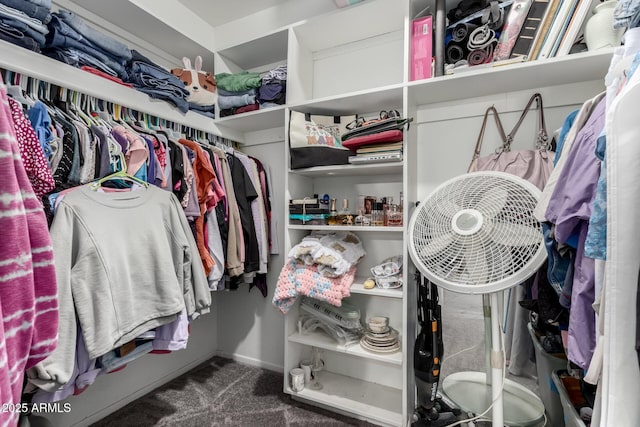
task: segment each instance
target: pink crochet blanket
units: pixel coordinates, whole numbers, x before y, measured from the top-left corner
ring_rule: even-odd
[[[283,314],[287,314],[299,295],[303,295],[326,302],[336,306],[341,306],[343,298],[350,296],[350,287],[354,280],[356,268],[352,267],[349,271],[342,275],[337,277],[326,277],[319,273],[317,264],[307,265],[302,261],[295,258],[288,258],[283,267],[280,273],[272,302]]]

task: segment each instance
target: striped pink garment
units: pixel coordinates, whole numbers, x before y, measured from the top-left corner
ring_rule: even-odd
[[[0,314],[3,320],[0,324],[0,396],[2,405],[20,402],[24,372],[45,358],[54,350],[57,342],[58,308],[56,280],[51,242],[43,209],[33,190],[21,160],[5,86],[0,82]],[[0,411],[0,427],[17,425],[18,412]]]

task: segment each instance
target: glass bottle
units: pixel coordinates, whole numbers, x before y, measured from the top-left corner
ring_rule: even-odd
[[[354,216],[349,210],[349,199],[343,199],[342,204],[342,208],[338,214],[338,218],[337,219],[338,225],[353,225]]]
[[[384,212],[383,203],[381,202],[375,202],[374,205],[371,216],[371,225],[374,226],[383,226],[384,224]]]
[[[330,211],[329,216],[327,220],[327,224],[331,226],[336,225],[338,225],[338,213],[336,209],[336,200],[337,199],[333,198],[330,201]]]
[[[384,198],[383,199],[383,225],[385,226],[389,225],[388,222],[388,216],[390,208],[393,203],[393,197],[389,196],[388,196]]]

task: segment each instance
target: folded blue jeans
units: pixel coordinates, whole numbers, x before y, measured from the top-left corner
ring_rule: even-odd
[[[88,25],[84,20],[73,13],[65,10],[61,10],[54,15],[56,15],[85,38],[100,48],[118,58],[129,60],[131,59],[131,50],[125,45],[117,41],[112,38]]]
[[[165,81],[169,84],[183,89],[185,93],[185,96],[188,96],[188,91],[184,87],[184,83],[179,78],[163,68],[145,62],[137,61],[133,61],[130,66],[129,70],[132,75],[144,75]]]
[[[254,104],[256,99],[255,95],[244,95],[240,96],[218,96],[218,106],[222,109],[227,109],[245,106],[247,105]]]
[[[26,0],[30,3],[36,4],[36,5],[45,7],[51,9],[52,4],[51,0]]]
[[[13,18],[5,17],[0,17],[0,21],[4,26],[11,27],[19,31],[24,36],[30,37],[40,44],[43,47],[45,43],[45,36],[41,33],[35,30],[22,21],[19,21]]]
[[[6,33],[0,31],[0,39],[8,42],[22,47],[32,51],[40,53],[40,45],[35,40],[31,38],[26,36],[20,37],[16,37]]]
[[[24,13],[18,10],[4,5],[0,3],[0,16],[5,17],[12,18],[25,23],[35,30],[43,34],[48,34],[48,27],[39,20],[30,17]]]
[[[118,76],[124,80],[128,77],[125,67],[113,58],[106,55],[86,42],[86,40],[79,41],[69,36],[63,34],[55,24],[50,25],[51,31],[47,38],[46,48],[72,49],[77,52],[81,52],[85,55],[91,56],[97,61],[115,72],[113,75]]]
[[[51,20],[50,8],[45,7],[34,4],[27,1],[21,0],[0,0],[0,3],[12,8],[20,11],[24,13],[30,17],[36,19],[40,21],[44,24],[47,24]]]
[[[44,54],[60,61],[78,68],[83,65],[91,66],[115,77],[119,77],[117,72],[95,58],[81,51],[76,50],[72,48],[48,48],[44,50]]]
[[[169,92],[162,90],[154,89],[149,87],[141,86],[136,86],[136,90],[145,93],[154,99],[164,100],[173,104],[177,109],[183,113],[186,113],[188,110],[189,104],[184,98],[178,97]]]

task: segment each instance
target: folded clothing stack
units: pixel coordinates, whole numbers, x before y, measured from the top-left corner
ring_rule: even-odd
[[[221,117],[282,105],[286,103],[286,87],[287,69],[285,64],[271,70],[262,76],[258,73],[245,71],[233,74],[221,73],[215,76],[217,84],[218,96],[218,105]]]
[[[131,52],[128,47],[92,27],[84,20],[70,11],[61,10],[51,15],[48,27],[48,32],[43,53],[48,56],[78,68],[85,66],[91,67],[113,77],[126,81],[128,76],[125,65],[131,58]]]
[[[172,104],[182,113],[186,113],[189,109],[189,104],[187,100],[189,93],[185,88],[183,82],[169,71],[150,60],[136,50],[131,50],[131,58],[127,65],[127,71],[128,77],[127,82],[132,84],[137,90],[147,94],[152,98],[166,101]]]
[[[50,8],[51,10],[51,0],[0,0],[0,39],[36,52],[41,52],[41,48],[45,45],[45,38],[49,31],[47,25],[51,19]]]
[[[287,65],[282,65],[267,72],[262,78],[262,83],[259,89],[257,98],[261,109],[282,105],[286,103],[286,91],[287,69]]]
[[[118,83],[132,86],[154,98],[164,100],[176,106],[183,113],[188,111],[190,105],[186,100],[188,93],[180,79],[139,53],[91,26],[84,20],[72,12],[63,9],[51,14],[51,0],[0,0],[0,39],[43,54],[57,60]],[[213,116],[213,106],[208,106],[202,111]]]
[[[403,131],[413,119],[411,118],[402,118],[397,110],[391,110],[389,111],[382,111],[379,118],[371,119],[357,118],[354,124],[350,124],[350,130],[341,135],[343,146],[356,153],[356,156],[349,157],[349,163],[362,163],[375,162],[398,161],[402,161],[403,143]]]

